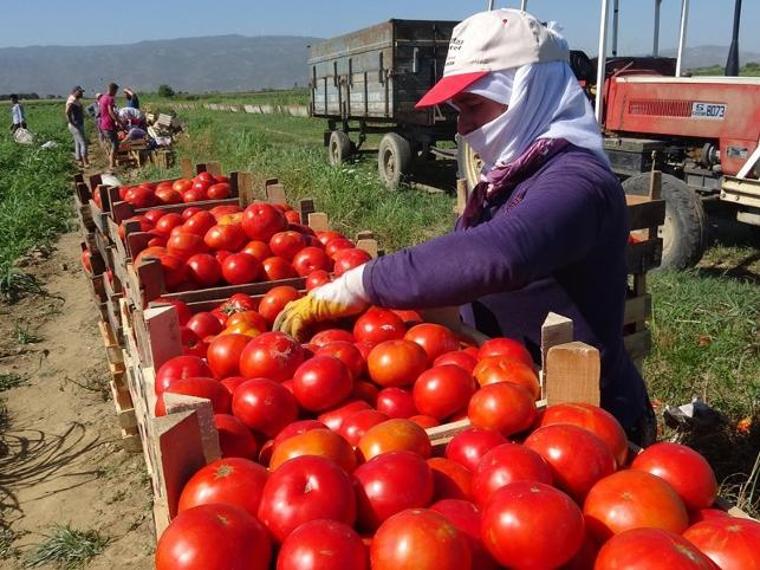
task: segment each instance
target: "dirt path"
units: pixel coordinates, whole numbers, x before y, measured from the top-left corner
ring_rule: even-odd
[[[152,569],[153,535],[149,486],[141,454],[127,453],[121,447],[113,407],[108,390],[109,375],[102,343],[97,326],[97,316],[79,260],[79,236],[72,232],[61,237],[55,251],[48,256],[36,256],[26,269],[37,277],[47,292],[47,296],[31,296],[14,305],[0,305],[0,375],[16,374],[25,380],[23,384],[0,393],[7,409],[7,427],[0,426],[0,516],[15,537],[12,547],[20,552],[18,556],[0,560],[0,568],[21,568],[25,557],[35,544],[40,544],[54,524],[68,524],[79,530],[96,530],[111,541],[108,547],[87,566],[92,569]]]

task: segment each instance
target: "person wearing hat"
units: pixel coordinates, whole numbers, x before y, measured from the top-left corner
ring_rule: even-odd
[[[84,89],[78,85],[71,92],[65,104],[65,113],[68,123],[68,129],[74,140],[74,148],[75,160],[84,168],[89,167],[87,143],[84,125],[84,108],[82,104],[81,99],[84,93]]]
[[[126,107],[130,108],[139,109],[140,107],[139,99],[136,93],[130,88],[125,88],[124,91],[125,97],[127,101]]]
[[[442,78],[417,104],[418,109],[448,103],[459,111],[457,131],[483,160],[482,175],[452,233],[368,262],[285,306],[274,327],[299,338],[317,322],[358,314],[371,305],[401,309],[420,309],[458,305],[463,320],[489,336],[507,336],[523,341],[537,360],[539,355],[541,325],[550,310],[573,319],[576,339],[594,345],[601,351],[601,405],[616,416],[632,440],[644,446],[654,439],[654,417],[643,380],[625,350],[622,336],[627,277],[625,252],[629,233],[625,195],[603,151],[601,134],[591,107],[569,65],[569,47],[554,25],[546,26],[527,13],[508,8],[475,14],[454,27]]]

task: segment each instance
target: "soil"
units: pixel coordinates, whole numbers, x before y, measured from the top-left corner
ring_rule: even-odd
[[[97,325],[98,317],[79,259],[79,236],[73,232],[61,237],[53,252],[34,252],[26,261],[24,270],[34,275],[43,286],[45,293],[29,296],[13,305],[0,304],[0,374],[19,374],[24,383],[0,394],[7,410],[7,427],[0,426],[0,522],[11,529],[17,556],[0,560],[0,568],[22,568],[25,557],[56,524],[68,524],[79,530],[95,530],[111,540],[109,546],[88,565],[88,569],[148,569],[153,567],[154,533],[152,519],[150,485],[141,453],[126,452],[119,443],[121,437],[108,387],[110,376],[102,340]]]

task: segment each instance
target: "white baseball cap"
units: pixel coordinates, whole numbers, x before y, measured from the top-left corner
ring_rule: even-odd
[[[566,41],[557,33],[549,29],[533,16],[517,9],[500,9],[478,13],[464,20],[454,28],[450,42],[442,79],[428,91],[416,105],[417,109],[438,104],[450,99],[490,72],[520,67],[531,63],[569,60],[569,52]]]

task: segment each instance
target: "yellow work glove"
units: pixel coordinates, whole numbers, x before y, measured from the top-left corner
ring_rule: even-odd
[[[300,341],[304,341],[309,328],[313,325],[320,322],[359,314],[369,306],[369,300],[363,286],[363,276],[364,266],[360,266],[348,271],[335,280],[311,291],[304,297],[288,303],[275,320],[273,330],[283,332]]]

